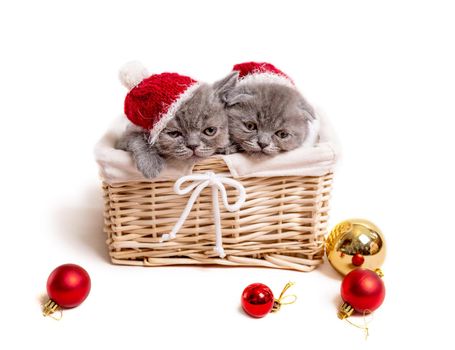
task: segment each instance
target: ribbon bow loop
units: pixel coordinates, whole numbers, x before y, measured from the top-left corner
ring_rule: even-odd
[[[161,241],[166,241],[174,238],[187,218],[195,202],[204,188],[210,186],[212,189],[212,195],[213,213],[215,226],[216,244],[214,249],[221,258],[225,257],[225,253],[222,244],[221,222],[219,205],[218,200],[218,191],[220,191],[223,204],[226,209],[230,212],[238,211],[244,203],[246,199],[246,193],[245,189],[241,183],[233,179],[218,175],[213,172],[208,172],[201,174],[193,174],[180,177],[174,184],[174,192],[179,195],[185,195],[192,192],[186,206],[179,219],[169,234],[163,234]],[[229,204],[225,184],[235,188],[238,192],[238,198],[234,204]],[[185,187],[181,187],[187,182],[191,183]]]

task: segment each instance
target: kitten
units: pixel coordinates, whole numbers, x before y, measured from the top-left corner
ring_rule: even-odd
[[[229,130],[231,142],[230,150],[236,148],[240,151],[244,151],[250,154],[272,156],[284,151],[289,151],[299,147],[306,141],[313,137],[311,123],[315,121],[315,114],[313,109],[296,89],[275,83],[250,83],[237,86],[227,94],[226,102],[229,118]]]
[[[211,85],[203,84],[195,91],[194,95],[179,108],[173,119],[169,121],[154,143],[149,144],[149,131],[133,125],[129,126],[115,147],[131,152],[137,167],[146,178],[154,178],[165,168],[166,160],[173,160],[185,162],[196,162],[201,159],[209,157],[227,146],[229,141],[227,114],[225,107],[226,96],[236,84],[238,76],[238,72],[233,72],[223,79]]]

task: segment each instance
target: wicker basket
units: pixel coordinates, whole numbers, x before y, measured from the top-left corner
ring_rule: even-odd
[[[221,259],[214,250],[215,243],[214,201],[210,187],[204,188],[194,203],[191,211],[174,239],[163,242],[161,237],[171,231],[187,205],[191,193],[180,195],[174,192],[174,180],[164,180],[148,181],[144,179],[115,182],[103,180],[105,230],[112,262],[116,264],[151,266],[198,264],[236,266],[252,266],[311,271],[322,262],[332,180],[332,164],[325,173],[315,176],[235,176],[235,180],[242,184],[246,193],[246,199],[239,211],[229,212],[223,205],[219,205],[222,242],[226,256]],[[204,173],[208,171],[230,178],[234,178],[222,157],[212,157],[193,167],[192,173]],[[238,194],[236,189],[225,187],[230,203]]]

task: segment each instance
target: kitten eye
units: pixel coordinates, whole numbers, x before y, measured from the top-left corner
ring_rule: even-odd
[[[182,135],[181,132],[177,131],[170,131],[167,133],[170,137],[175,138],[176,138]]]
[[[257,125],[253,122],[246,122],[245,125],[248,130],[253,131],[257,129]]]
[[[210,127],[206,128],[203,132],[205,135],[209,136],[213,136],[217,132],[217,128],[215,127]]]
[[[283,130],[280,130],[275,133],[278,137],[279,137],[283,139],[289,136],[289,133]]]

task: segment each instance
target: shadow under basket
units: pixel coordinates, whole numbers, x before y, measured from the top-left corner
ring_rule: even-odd
[[[222,240],[226,258],[220,258],[214,250],[215,241],[212,196],[210,187],[203,189],[183,225],[174,239],[161,243],[162,235],[170,232],[183,211],[191,194],[179,195],[173,192],[174,181],[131,181],[112,184],[103,183],[105,209],[104,213],[107,242],[112,262],[116,264],[150,266],[207,264],[212,265],[268,267],[304,271],[311,271],[322,262],[324,247],[324,237],[327,227],[329,200],[333,175],[329,172],[321,176],[240,177],[235,179],[242,184],[246,192],[246,201],[238,212],[229,212],[220,204]],[[222,158],[210,158],[194,166],[193,173],[205,173],[209,171],[230,177],[229,170]],[[227,187],[228,198],[234,198],[238,190]]]

